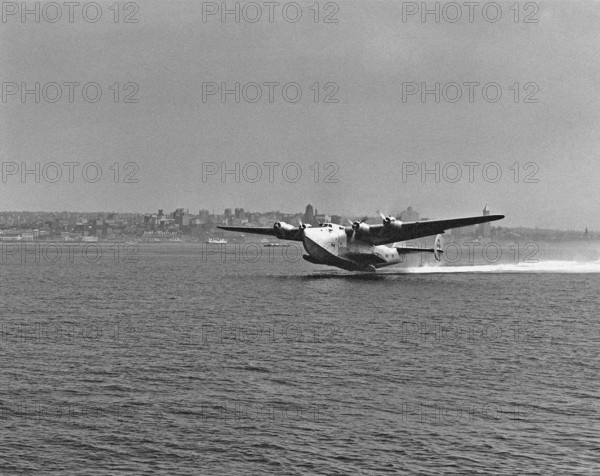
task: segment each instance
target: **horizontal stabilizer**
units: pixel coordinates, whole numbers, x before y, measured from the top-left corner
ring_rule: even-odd
[[[440,256],[443,252],[442,245],[442,235],[438,234],[435,239],[434,248],[426,248],[414,246],[410,246],[404,243],[396,243],[392,246],[398,251],[399,254],[404,254],[424,252],[429,252],[434,254],[436,261],[440,261]]]
[[[412,247],[400,246],[398,247],[394,246],[394,247],[398,252],[400,254],[406,254],[423,252],[427,252],[434,253],[436,250],[433,248]],[[440,250],[440,252],[444,252],[442,251]]]

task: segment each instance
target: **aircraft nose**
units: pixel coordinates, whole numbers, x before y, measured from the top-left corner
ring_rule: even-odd
[[[318,236],[321,231],[319,228],[305,228],[303,236],[303,243],[306,250],[309,254],[314,256],[318,254],[320,249]]]
[[[314,241],[317,235],[320,230],[317,228],[306,228],[304,231],[304,237],[306,237]]]

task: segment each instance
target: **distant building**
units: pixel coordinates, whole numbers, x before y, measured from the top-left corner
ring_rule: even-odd
[[[399,218],[401,222],[419,221],[420,219],[420,214],[415,210],[414,210],[412,206],[409,206],[406,210],[402,211]]]
[[[182,226],[183,224],[183,218],[185,214],[183,207],[178,209],[177,208],[173,214],[173,218],[176,225]]]
[[[307,204],[305,212],[303,219],[304,223],[313,225],[316,224],[315,221],[315,214],[313,208],[311,204]]]
[[[489,222],[488,223],[484,223],[479,226],[481,226],[480,231],[481,229],[481,236],[485,238],[490,238],[491,234],[491,226]],[[483,210],[483,216],[489,216],[490,212],[486,203],[486,205]]]
[[[200,223],[204,224],[207,223],[211,222],[209,210],[203,209],[199,211],[199,217]]]

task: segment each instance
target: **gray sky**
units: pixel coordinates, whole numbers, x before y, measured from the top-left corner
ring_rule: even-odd
[[[0,26],[1,76],[5,89],[23,82],[32,90],[35,83],[97,82],[103,93],[97,103],[86,103],[78,86],[72,104],[63,85],[63,96],[56,104],[29,94],[23,104],[19,91],[0,104],[0,152],[6,173],[0,186],[1,210],[91,210],[140,211],[184,207],[193,211],[241,206],[253,210],[300,211],[310,202],[322,212],[359,215],[376,211],[397,212],[410,204],[430,218],[479,214],[486,202],[493,213],[506,213],[505,225],[600,229],[600,2],[538,2],[537,23],[524,23],[525,16],[534,11],[520,2],[518,23],[508,3],[502,3],[502,18],[494,23],[483,18],[481,1],[470,23],[466,6],[458,23],[415,15],[402,19],[403,1],[338,1],[337,23],[324,23],[326,1],[321,3],[319,21],[315,24],[310,2],[300,2],[303,16],[296,24],[284,20],[281,7],[276,7],[272,24],[263,2],[263,18],[256,23],[215,15],[202,19],[202,2],[143,1],[134,17],[139,23],[123,23],[124,11],[115,24],[110,2],[100,2],[103,16],[97,23],[87,23],[78,9],[71,24],[65,16],[55,23],[12,14]],[[224,104],[219,93],[202,99],[203,82],[226,83],[231,89],[235,83],[296,82],[303,90],[298,103],[285,101],[279,85],[270,104],[266,86],[258,103],[228,95]],[[66,165],[57,183],[9,174],[11,162],[46,165],[50,162],[98,162],[104,174],[96,184],[84,181],[79,165],[70,184]],[[266,165],[257,184],[228,175],[224,184],[218,174],[203,177],[203,162],[226,163],[231,170],[237,161],[251,179],[257,174],[249,163],[279,162],[270,184]],[[420,94],[403,97],[403,83],[426,83],[431,89],[436,82],[442,87],[449,83],[477,82],[472,103],[464,85],[462,99],[450,103],[457,91],[449,85],[437,104],[432,93],[423,104]],[[299,165],[303,174],[296,184],[286,181],[281,169],[291,162]],[[503,95],[496,103],[483,99],[482,85],[496,82]],[[431,170],[439,162],[440,182],[431,174],[402,175],[424,161]],[[137,183],[123,183],[126,162],[138,163]],[[123,103],[126,82],[138,84],[137,103]],[[325,83],[337,84],[336,103],[325,103]],[[496,168],[488,166],[488,181],[483,175],[484,164],[497,163],[503,176],[493,184]],[[325,183],[328,162],[336,163],[335,183]],[[457,177],[451,162],[461,164],[462,178],[453,184],[443,179]],[[119,81],[121,93],[116,104],[110,86]],[[120,163],[119,183],[114,183],[113,162]],[[318,82],[320,91],[317,104],[310,87]],[[478,162],[470,184],[468,162]],[[295,177],[295,166],[288,165],[288,178]],[[537,103],[524,102],[530,92]],[[529,173],[538,183],[524,182]],[[55,95],[50,85],[46,91],[49,99]],[[320,172],[315,184],[314,162]],[[520,173],[515,184],[515,162]],[[256,93],[249,86],[248,99]],[[489,20],[496,12],[487,9]]]

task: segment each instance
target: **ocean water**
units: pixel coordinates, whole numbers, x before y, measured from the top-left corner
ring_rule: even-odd
[[[198,244],[141,245],[135,252],[103,245],[99,260],[76,249],[71,256],[3,258],[0,268],[2,314],[0,342],[0,474],[115,474],[327,474],[600,474],[600,393],[598,387],[600,360],[600,260],[560,259],[437,266],[429,262],[382,270],[375,274],[355,274],[280,255],[273,258],[207,253]]]

